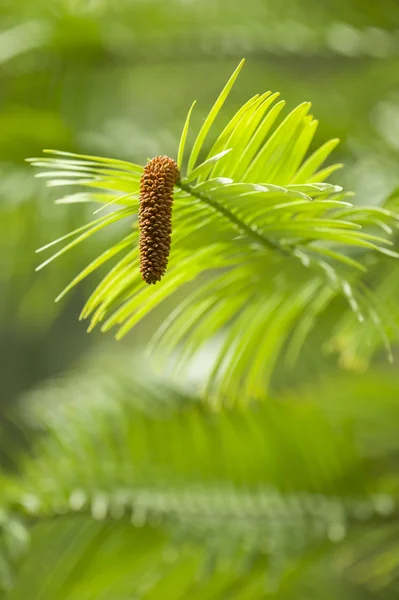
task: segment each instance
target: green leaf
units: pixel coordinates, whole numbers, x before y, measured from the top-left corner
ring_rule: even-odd
[[[65,246],[48,259],[36,267],[36,271],[39,271],[51,262],[93,234],[104,228],[105,226],[116,222],[132,214],[131,209],[127,208],[105,216],[93,222],[96,224],[90,223],[90,228],[84,227],[85,231],[71,242]],[[61,238],[43,247],[39,250],[44,250],[54,243],[58,243],[62,238]],[[80,230],[76,230],[63,237],[68,237],[73,234],[78,232]]]
[[[260,148],[270,130],[278,116],[280,112],[285,106],[285,102],[280,102],[270,110],[257,129],[255,129],[247,144],[243,144],[241,150],[241,155],[235,166],[234,174],[237,179],[241,179],[243,176],[247,168]],[[263,116],[279,95],[279,93],[275,93],[268,97],[262,104],[257,111],[255,123],[256,124],[259,117]]]
[[[244,64],[245,60],[243,59],[238,66],[228,81],[208,115],[203,124],[193,146],[190,156],[187,169],[187,174],[188,176],[195,166],[195,164],[202,147],[210,128],[223,105],[236,79]]]
[[[185,146],[189,127],[191,114],[197,101],[194,101],[190,108],[186,118],[179,144],[177,159],[177,164],[179,169],[181,170],[182,164],[183,162]]]
[[[275,103],[279,94],[268,92],[252,97],[239,108],[216,138],[203,163],[197,164],[209,131],[241,68],[240,63],[204,121],[190,154],[188,172],[174,187],[172,242],[168,269],[163,280],[155,288],[144,285],[139,272],[140,257],[136,231],[132,238],[121,236],[123,245],[113,244],[67,285],[66,292],[126,247],[123,241],[131,238],[133,247],[105,275],[85,304],[80,317],[90,319],[89,331],[100,324],[103,332],[115,326],[117,339],[122,337],[157,307],[174,296],[178,305],[161,327],[158,338],[159,352],[176,355],[175,372],[183,371],[193,358],[199,346],[227,344],[214,365],[214,374],[204,376],[204,389],[211,389],[218,402],[224,402],[218,395],[232,389],[230,403],[247,403],[251,394],[258,397],[263,384],[266,388],[284,348],[277,340],[286,340],[298,324],[299,332],[291,356],[298,356],[301,345],[321,314],[313,297],[309,298],[309,304],[316,307],[307,320],[303,315],[302,293],[315,289],[326,301],[325,311],[344,298],[343,313],[365,321],[365,327],[380,328],[380,342],[385,340],[390,311],[378,306],[363,290],[364,280],[378,255],[399,258],[393,243],[399,222],[394,210],[353,206],[350,201],[351,193],[323,181],[341,165],[321,166],[339,141],[331,139],[306,158],[318,124],[309,113],[310,102],[302,103],[280,121],[284,101]],[[84,194],[66,196],[65,201],[92,201],[106,205],[126,202],[127,208],[113,216],[106,216],[70,233],[75,239],[44,264],[123,216],[135,215],[142,167],[124,161],[61,153],[50,159],[32,159],[33,164],[48,169],[51,185],[82,185],[87,188]],[[192,106],[185,122],[178,150],[178,162],[182,164]],[[257,329],[251,321],[251,302],[258,307],[263,321]],[[261,358],[251,370],[251,343],[258,347]],[[270,333],[271,349],[258,338],[260,327]],[[282,309],[269,307],[268,300],[277,296]],[[195,293],[187,292],[182,287],[195,279]],[[273,313],[276,317],[276,336],[271,321]],[[237,296],[237,286],[244,290]]]
[[[325,143],[308,158],[297,172],[292,181],[292,183],[304,183],[308,181],[320,166],[328,157],[333,150],[339,143],[339,139],[333,139]],[[323,176],[317,176],[317,181],[323,181]],[[339,167],[338,165],[334,165],[334,170]],[[332,171],[328,171],[329,175]]]
[[[257,94],[243,105],[235,114],[226,126],[215,142],[208,154],[207,158],[219,153],[221,151],[226,148],[229,139],[232,133],[239,124],[242,119],[246,116],[247,112],[250,112],[257,103],[258,102],[259,94]],[[210,176],[208,172],[202,177],[200,177],[200,181],[205,178]]]
[[[303,119],[311,106],[309,102],[305,102],[292,111],[279,126],[264,145],[246,171],[243,177],[244,181],[258,182],[263,181],[274,183],[280,183],[274,176],[274,172],[283,158],[297,133],[299,128],[303,121]]]
[[[93,261],[79,273],[57,297],[54,301],[58,302],[63,297],[81,281],[96,270],[106,262],[134,242],[134,236],[133,234],[126,237],[120,242],[108,249]]]
[[[207,159],[202,163],[192,170],[185,180],[185,182],[189,182],[194,180],[201,176],[205,172],[207,171],[210,166],[219,161],[231,151],[231,149],[226,149],[218,154]]]
[[[103,164],[113,165],[122,169],[135,172],[140,175],[143,171],[143,167],[130,162],[117,159],[110,158],[106,158],[95,156],[79,154],[63,151],[47,149],[44,149],[43,152],[57,155],[62,156],[66,156],[79,159],[83,159],[84,162],[81,164],[87,164],[87,161],[92,161],[97,164],[98,163]]]

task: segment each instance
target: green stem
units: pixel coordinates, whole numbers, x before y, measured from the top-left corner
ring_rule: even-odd
[[[233,213],[218,202],[191,188],[189,185],[179,181],[176,185],[182,190],[202,201],[213,208],[225,217],[241,231],[265,247],[286,255],[287,253],[278,243],[274,242],[263,235],[240,219]]]

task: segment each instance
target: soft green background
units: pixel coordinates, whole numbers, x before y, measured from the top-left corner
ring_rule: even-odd
[[[13,410],[23,400],[45,406],[43,419],[52,431],[42,462],[28,461],[26,487],[45,499],[52,493],[42,485],[42,470],[53,477],[55,494],[79,480],[84,452],[100,493],[93,496],[92,513],[108,507],[100,486],[114,476],[117,493],[126,471],[102,472],[101,451],[113,450],[114,432],[123,432],[118,442],[144,464],[144,488],[158,467],[174,466],[182,488],[182,512],[191,505],[183,484],[203,482],[210,510],[230,507],[240,527],[241,506],[248,507],[247,499],[225,489],[207,490],[206,483],[271,481],[286,494],[281,498],[255,498],[252,509],[270,516],[259,525],[259,536],[281,541],[281,552],[271,550],[271,559],[300,552],[317,519],[334,519],[327,527],[328,549],[337,542],[337,551],[330,554],[319,544],[303,560],[305,575],[297,590],[294,568],[289,595],[272,597],[297,600],[398,598],[399,582],[397,442],[399,385],[397,366],[388,367],[385,355],[376,357],[384,372],[325,376],[334,359],[319,356],[324,324],[319,322],[314,345],[297,371],[279,371],[276,382],[283,386],[289,410],[272,401],[278,396],[274,387],[262,408],[245,419],[223,415],[216,423],[216,438],[205,411],[156,425],[135,414],[134,403],[139,396],[147,412],[153,393],[132,383],[143,368],[138,356],[149,335],[170,310],[170,303],[145,319],[121,342],[115,342],[110,334],[86,333],[86,324],[78,322],[79,310],[95,281],[85,281],[57,305],[53,300],[75,273],[106,247],[109,233],[106,229],[36,274],[34,268],[41,260],[34,250],[91,219],[92,207],[54,205],[58,192],[47,188],[23,159],[39,155],[44,147],[122,158],[140,163],[157,154],[174,155],[188,108],[197,99],[192,131],[196,131],[222,86],[243,56],[248,60],[227,103],[225,118],[256,92],[279,91],[290,108],[309,99],[319,123],[312,150],[333,136],[342,138],[333,162],[344,162],[347,168],[334,174],[333,181],[357,192],[357,203],[379,203],[399,186],[399,3],[395,0],[244,0],[3,0],[0,6],[0,456],[1,467],[16,467],[15,447],[25,453]],[[82,512],[55,524],[44,520],[31,530],[34,551],[16,577],[20,586],[12,597],[27,600],[26,588],[42,600],[70,599],[97,600],[96,587],[125,576],[129,596],[100,596],[114,600],[131,600],[131,561],[153,551],[154,573],[170,549],[163,544],[167,534],[156,519],[141,530],[119,520],[99,522]],[[265,587],[264,565],[251,555],[251,540],[243,551],[249,566],[244,577],[235,574],[230,587],[241,598],[261,598]],[[188,545],[170,580],[161,579],[150,598],[167,598],[164,585],[188,590],[187,581],[196,578],[197,547]],[[354,525],[346,544],[339,545],[346,533],[346,513],[333,494],[369,493],[379,491],[368,505],[353,508]],[[6,519],[0,509],[0,530],[19,542],[24,534],[19,522]],[[209,546],[223,538],[229,547],[230,520],[219,520]],[[150,484],[149,513],[163,504]],[[194,379],[210,361],[205,353],[193,370]],[[40,570],[48,562],[49,577],[43,581]],[[282,566],[266,563],[272,574]],[[310,388],[321,379],[320,394]],[[219,598],[209,583],[209,598]],[[200,526],[193,535],[208,537]],[[28,499],[22,509],[34,511]],[[257,522],[251,530],[257,540]],[[313,365],[312,350],[319,361]]]
[[[291,108],[303,100],[311,100],[320,123],[314,144],[338,136],[342,140],[334,159],[347,163],[347,169],[334,177],[356,191],[361,202],[378,202],[397,185],[399,157],[399,5],[393,0],[375,2],[360,0],[338,1],[287,0],[281,3],[262,0],[139,1],[3,0],[0,9],[0,353],[2,402],[14,402],[19,394],[33,385],[76,364],[86,352],[107,342],[110,353],[117,349],[110,336],[86,335],[84,325],[77,323],[78,309],[92,282],[84,283],[76,293],[56,306],[52,300],[72,275],[106,243],[101,233],[36,276],[33,269],[39,261],[33,250],[69,230],[90,216],[87,208],[54,206],[54,190],[47,191],[42,180],[33,179],[33,170],[23,163],[25,157],[38,155],[46,147],[126,158],[139,162],[160,152],[174,155],[185,114],[193,99],[199,100],[193,122],[198,124],[236,64],[245,55],[247,63],[227,107],[231,112],[252,94],[269,89],[280,92]],[[140,344],[151,322],[131,333],[126,344]]]

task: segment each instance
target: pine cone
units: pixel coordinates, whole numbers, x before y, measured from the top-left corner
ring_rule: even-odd
[[[170,251],[172,227],[173,188],[180,175],[176,162],[167,156],[160,156],[154,158],[147,163],[144,169],[140,184],[139,226],[140,234],[140,270],[145,283],[154,284],[161,279],[166,270]]]

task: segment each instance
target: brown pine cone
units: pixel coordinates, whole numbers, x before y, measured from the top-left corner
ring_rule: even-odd
[[[140,270],[145,283],[154,284],[161,279],[166,270],[170,251],[172,227],[173,188],[180,175],[176,162],[167,156],[158,156],[149,161],[146,165],[140,183],[139,223],[140,239]]]

